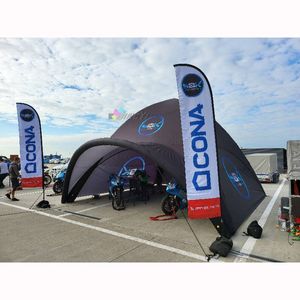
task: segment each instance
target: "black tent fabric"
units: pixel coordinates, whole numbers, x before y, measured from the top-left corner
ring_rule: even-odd
[[[78,196],[92,195],[107,192],[108,188],[108,176],[113,173],[119,173],[125,168],[138,168],[143,164],[153,183],[158,166],[164,170],[164,176],[166,180],[173,178],[185,189],[185,178],[183,148],[181,130],[179,106],[178,99],[170,99],[149,106],[135,114],[128,120],[109,138],[103,138],[92,140],[84,144],[76,150],[70,161],[66,175],[62,197],[62,203],[73,202]],[[216,121],[216,134],[218,153],[222,217],[211,220],[220,234],[228,237],[232,236],[245,219],[252,213],[265,197],[265,193],[248,161],[238,146],[224,129]]]

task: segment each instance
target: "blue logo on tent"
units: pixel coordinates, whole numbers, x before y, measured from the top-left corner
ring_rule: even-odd
[[[138,128],[138,134],[144,136],[149,136],[154,134],[160,130],[163,127],[164,123],[164,117],[160,115],[156,115],[148,118],[141,123]]]
[[[134,175],[130,173],[138,169],[141,170],[145,170],[145,160],[140,156],[136,156],[129,159],[129,160],[124,163],[120,170],[118,174],[118,176],[127,176]]]
[[[188,74],[183,78],[182,83],[182,89],[185,95],[189,97],[195,97],[199,95],[202,92],[204,83],[203,82],[203,81],[198,75],[194,74],[190,73],[192,74]]]
[[[29,109],[23,109],[22,111],[21,109],[20,116],[23,121],[29,122],[33,120],[34,118],[34,114],[33,110]]]
[[[232,161],[226,156],[222,156],[222,164],[228,178],[236,191],[245,199],[249,199],[250,195],[248,187],[239,171]]]

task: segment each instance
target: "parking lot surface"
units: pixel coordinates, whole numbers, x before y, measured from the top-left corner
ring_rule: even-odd
[[[205,256],[181,212],[178,212],[178,219],[165,221],[153,221],[148,218],[162,214],[160,206],[162,194],[154,194],[146,204],[142,201],[128,202],[126,210],[120,211],[113,210],[107,195],[102,195],[100,199],[94,199],[90,197],[83,197],[70,204],[61,204],[60,195],[54,195],[50,187],[46,191],[46,198],[50,203],[51,209],[39,209],[35,206],[41,199],[41,190],[35,189],[28,189],[17,192],[18,202],[13,202],[5,197],[6,189],[0,189],[0,262],[7,262],[206,262]],[[300,262],[300,242],[295,241],[291,246],[288,242],[288,233],[281,231],[277,226],[277,213],[281,196],[288,196],[288,182],[282,174],[278,184],[263,184],[267,197],[244,223],[232,238],[234,246],[232,251],[226,258],[220,257],[210,262],[268,262],[272,261],[291,262]],[[218,235],[215,229],[209,220],[189,220],[190,224],[201,243],[206,253],[209,253],[209,247]],[[258,240],[242,235],[252,220],[258,220],[264,229],[262,238]]]

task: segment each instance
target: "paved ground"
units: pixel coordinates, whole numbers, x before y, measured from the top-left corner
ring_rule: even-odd
[[[97,200],[89,198],[82,198],[72,204],[60,204],[60,196],[47,196],[51,209],[36,209],[35,204],[39,202],[41,194],[40,190],[31,189],[18,192],[19,202],[13,202],[4,197],[6,189],[0,189],[0,262],[7,262],[205,262],[205,258],[183,216],[179,214],[179,219],[162,222],[150,221],[149,217],[161,214],[160,205],[160,195],[153,196],[147,204],[138,201],[135,206],[129,202],[126,211],[114,211],[106,195]],[[280,198],[288,195],[288,186],[283,175],[277,184],[263,184],[267,197],[249,218],[240,228],[233,238],[234,250],[228,257],[216,259],[212,262],[264,262],[264,258],[288,262],[300,262],[300,242],[294,242],[293,246],[288,243],[288,234],[279,230],[276,226],[277,222],[277,214]],[[190,223],[207,252],[210,244],[215,240],[217,233],[209,220],[192,220]],[[243,236],[242,232],[246,230],[248,224],[255,219],[259,220],[264,226],[263,238],[259,240]],[[45,195],[50,195],[53,190],[47,189]],[[68,212],[76,212],[83,215],[75,215]],[[244,255],[239,252],[250,255]]]

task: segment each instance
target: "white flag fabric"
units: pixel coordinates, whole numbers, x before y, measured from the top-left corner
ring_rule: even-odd
[[[17,109],[19,129],[20,155],[21,169],[22,183],[22,187],[43,187],[43,163],[42,142],[40,120],[38,114],[33,107],[27,104],[23,103],[17,103]]]
[[[187,194],[188,206],[188,217],[192,219],[203,218],[213,218],[221,216],[219,183],[217,153],[214,118],[214,111],[211,87],[205,75],[201,70],[194,66],[185,64],[174,65],[175,69],[179,97],[179,101],[182,131],[184,150],[185,170]]]

